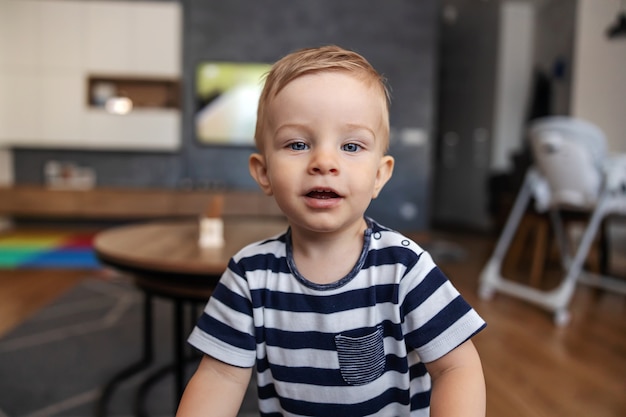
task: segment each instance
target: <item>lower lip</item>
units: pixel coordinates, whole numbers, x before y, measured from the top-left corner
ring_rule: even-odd
[[[308,207],[315,209],[328,209],[336,207],[340,202],[342,198],[329,198],[325,199],[315,198],[305,196],[305,201]]]

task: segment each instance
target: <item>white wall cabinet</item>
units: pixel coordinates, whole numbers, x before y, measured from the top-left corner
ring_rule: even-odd
[[[86,119],[86,130],[89,141],[83,145],[87,148],[99,148],[99,144],[106,141],[113,148],[123,150],[131,150],[136,149],[137,143],[127,139],[141,136],[145,148],[158,149],[169,149],[173,145],[170,138],[179,136],[180,126],[180,116],[174,111],[162,111],[150,109],[138,109],[132,113],[132,117],[115,115],[95,110],[90,111]]]
[[[129,5],[125,3],[114,4],[104,3],[85,4],[88,11],[89,28],[85,34],[87,39],[88,47],[86,53],[86,64],[87,70],[93,73],[101,72],[108,73],[125,73],[130,70],[129,65],[131,52],[130,48],[131,42],[129,38],[132,32],[131,28],[132,22],[131,10]]]
[[[85,91],[85,82],[81,73],[74,71],[69,71],[65,73],[42,73],[41,93],[40,97],[41,103],[41,119],[43,138],[51,148],[55,143],[62,144],[80,144],[88,135],[84,128],[85,124],[85,110],[86,106]]]
[[[180,79],[182,35],[180,4],[173,2],[142,2],[51,0],[43,2],[36,0],[0,0],[0,146],[124,150],[174,150],[180,147],[180,109],[137,109],[124,116],[109,115],[103,109],[90,107],[88,101],[88,79],[90,75],[116,77]]]
[[[131,52],[129,59],[129,66],[131,70],[146,74],[155,74],[161,76],[179,77],[181,61],[180,56],[182,29],[180,25],[174,25],[170,23],[172,19],[171,6],[164,7],[161,6],[146,8],[139,3],[133,3],[131,7],[132,24],[130,25],[129,48]],[[181,17],[176,17],[180,21]],[[177,59],[172,59],[173,55]]]
[[[40,68],[45,72],[59,72],[67,70],[75,71],[84,69],[84,50],[92,46],[87,44],[84,35],[86,30],[93,22],[87,19],[84,6],[75,1],[53,1],[49,2],[40,2],[38,9],[39,19],[38,31],[39,31],[41,49],[37,53],[40,60]]]
[[[11,72],[2,76],[3,91],[0,95],[1,107],[3,113],[0,119],[0,131],[5,139],[5,144],[10,145],[15,144],[15,140],[25,139],[32,140],[38,140],[44,136],[42,129],[42,106],[40,102],[42,86],[42,76],[33,72]]]

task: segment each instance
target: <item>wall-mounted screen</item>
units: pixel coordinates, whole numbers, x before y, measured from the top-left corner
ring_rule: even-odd
[[[209,62],[202,62],[196,66],[196,99],[195,130],[197,139],[203,144],[212,145],[237,145],[252,146],[254,142],[254,134],[258,101],[263,86],[264,76],[270,69],[271,64],[257,63]]]

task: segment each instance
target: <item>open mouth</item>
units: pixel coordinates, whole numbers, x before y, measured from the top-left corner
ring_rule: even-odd
[[[319,189],[321,190],[313,190],[306,194],[307,197],[318,199],[326,199],[339,198],[340,196],[335,192],[331,190],[325,190]]]

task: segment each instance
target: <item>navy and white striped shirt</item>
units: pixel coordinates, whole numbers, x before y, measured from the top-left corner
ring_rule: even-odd
[[[404,236],[367,219],[369,227],[366,231],[362,253],[358,262],[347,276],[332,284],[321,285],[310,282],[297,271],[291,251],[290,232],[247,246],[234,256],[188,340],[192,345],[214,358],[238,367],[256,366],[260,416],[428,416],[431,384],[424,363],[438,359],[485,327],[485,322],[465,301],[424,250]]]

